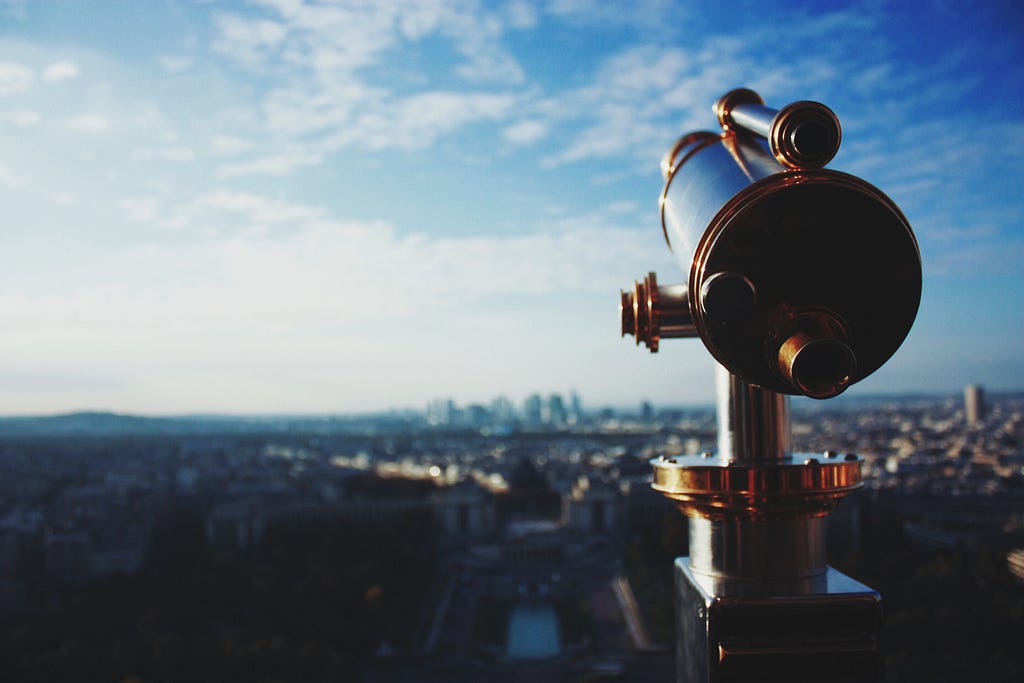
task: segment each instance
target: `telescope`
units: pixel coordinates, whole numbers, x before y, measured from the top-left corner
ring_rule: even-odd
[[[878,189],[856,176],[825,168],[838,151],[842,136],[839,118],[824,104],[800,100],[775,111],[753,90],[737,88],[713,104],[721,129],[682,135],[661,161],[665,184],[659,201],[663,234],[686,280],[663,286],[652,271],[620,296],[621,330],[656,353],[662,339],[698,337],[716,362],[717,451],[654,459],[653,488],[670,498],[689,519],[689,555],[675,561],[676,674],[678,683],[778,681],[876,681],[882,676],[878,639],[882,600],[878,593],[826,564],[825,520],[842,498],[862,485],[860,455],[791,452],[789,396],[830,399],[877,370],[898,350],[914,322],[921,296],[921,261],[914,233],[898,206]]]

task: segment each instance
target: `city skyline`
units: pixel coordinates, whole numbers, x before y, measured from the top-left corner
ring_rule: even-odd
[[[998,393],[1024,388],[1024,239],[1019,179],[1024,171],[1024,47],[1017,33],[1023,11],[1005,2],[959,10],[938,2],[906,8],[898,3],[736,5],[725,15],[692,4],[657,1],[614,6],[580,0],[403,3],[189,2],[72,4],[0,1],[0,196],[6,219],[0,245],[1,415],[50,414],[92,409],[139,414],[230,413],[354,413],[423,406],[442,395],[468,406],[496,396],[578,392],[590,405],[707,404],[714,400],[713,360],[697,340],[666,342],[655,356],[618,337],[617,292],[652,269],[665,284],[684,277],[661,237],[657,208],[660,156],[681,133],[715,126],[710,104],[731,87],[751,86],[775,107],[799,99],[820,100],[835,110],[844,125],[844,144],[830,167],[859,175],[893,198],[906,214],[920,242],[924,272],[922,305],[911,335],[889,363],[848,393],[959,393],[970,383]]]

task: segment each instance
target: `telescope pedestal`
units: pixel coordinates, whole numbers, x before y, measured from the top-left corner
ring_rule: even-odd
[[[878,634],[881,618],[881,598],[874,590],[829,567],[817,576],[795,580],[765,581],[724,579],[693,571],[689,557],[680,557],[675,562],[676,660],[677,683],[746,683],[774,681],[792,683],[866,683],[880,680]]]
[[[882,600],[877,592],[828,566],[825,548],[826,517],[845,495],[861,486],[861,459],[854,454],[790,452],[788,397],[752,385],[718,367],[718,453],[656,458],[653,487],[673,500],[689,520],[689,556],[675,560],[676,655],[677,683],[749,683],[775,681],[790,683],[864,683],[880,680],[879,637]]]

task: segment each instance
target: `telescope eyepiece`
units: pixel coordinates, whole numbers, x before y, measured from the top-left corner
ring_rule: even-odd
[[[821,103],[810,101],[796,101],[778,110],[767,107],[759,94],[749,89],[741,88],[729,92],[718,100],[714,106],[714,110],[723,130],[757,135],[768,140],[771,151],[779,163],[790,168],[823,168],[838,152],[842,137],[839,119],[831,109]]]
[[[793,168],[821,168],[831,161],[839,149],[841,141],[841,128],[839,120],[832,110],[820,103],[808,101],[799,101],[786,106],[773,117],[770,124],[768,137],[772,153],[780,163]]]
[[[826,125],[819,121],[812,120],[804,122],[797,126],[790,132],[789,139],[790,144],[794,151],[801,156],[817,158],[829,153],[831,149],[835,144],[833,134]]]
[[[856,371],[856,358],[853,351],[847,343],[838,338],[816,338],[800,333],[786,340],[779,351],[779,367],[786,379],[803,395],[816,399],[826,399],[839,395],[848,387]]]
[[[721,324],[735,324],[748,319],[754,311],[756,302],[756,291],[752,281],[740,274],[726,271],[717,273],[705,280],[701,288],[701,308],[710,319]]]

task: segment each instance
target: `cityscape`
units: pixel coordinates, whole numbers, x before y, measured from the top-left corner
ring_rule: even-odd
[[[433,400],[422,410],[357,416],[152,418],[98,413],[0,419],[0,625],[0,678],[6,681],[479,681],[671,680],[673,667],[672,560],[687,550],[687,519],[650,487],[652,458],[715,450],[716,419],[713,407],[592,407],[574,392],[460,405],[450,399]],[[1018,680],[1024,667],[1017,641],[1024,619],[1024,394],[994,394],[972,385],[959,396],[845,397],[826,403],[795,400],[792,409],[793,451],[855,453],[864,457],[865,484],[830,517],[829,562],[883,594],[882,643],[886,681]]]
[[[0,205],[4,206],[0,308],[0,683],[576,683],[673,681],[1024,682],[1024,242],[1023,159],[1024,3],[754,2],[717,8],[663,0],[611,3],[588,0],[251,0],[71,3],[0,0]]]

